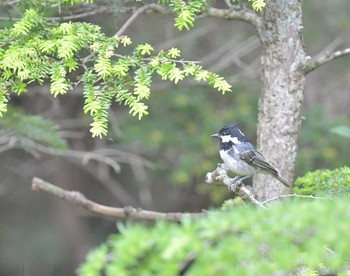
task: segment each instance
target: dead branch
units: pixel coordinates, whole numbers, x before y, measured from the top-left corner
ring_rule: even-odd
[[[207,173],[206,178],[206,182],[209,183],[213,183],[221,185],[225,185],[229,188],[232,180],[232,179],[228,177],[226,168],[225,168],[223,164],[218,164],[218,166],[213,172]],[[243,184],[238,187],[237,186],[237,190],[231,190],[236,194],[238,194],[249,199],[252,203],[262,208],[266,209],[266,206],[255,198],[255,196],[252,191]]]
[[[152,9],[152,4],[148,4],[143,6],[137,10],[132,14],[118,31],[115,35],[115,37],[120,37],[125,31],[132,23],[137,17],[148,10]]]
[[[257,28],[258,30],[261,28],[262,24],[262,18],[252,10],[246,9],[242,7],[238,7],[231,9],[221,9],[210,7],[205,11],[206,16],[207,15],[213,17],[221,18],[229,20],[234,20],[243,21],[251,24]]]
[[[93,201],[88,199],[81,193],[77,191],[71,191],[65,190],[59,187],[45,181],[41,179],[35,177],[32,181],[32,190],[37,191],[42,191],[47,192],[53,195],[64,199],[74,204],[82,207],[86,209],[95,214],[106,217],[121,218],[130,219],[128,218],[153,221],[160,220],[165,220],[177,222],[180,222],[182,218],[189,217],[195,219],[200,217],[204,213],[182,213],[178,212],[174,213],[164,213],[146,210],[129,206],[121,208],[112,207],[104,205],[99,204]]]
[[[288,198],[293,197],[300,198],[315,199],[319,199],[323,200],[325,199],[332,200],[332,198],[320,197],[309,195],[303,195],[297,194],[293,193],[295,194],[288,194],[282,195],[268,199],[262,202],[263,205],[266,205],[274,201],[279,200],[284,198]]]
[[[329,52],[329,51],[325,53],[325,54],[318,57],[312,58],[307,62],[304,68],[304,70],[305,74],[309,73],[316,69],[322,65],[337,58],[339,58],[350,54],[350,48],[345,48],[345,49]]]

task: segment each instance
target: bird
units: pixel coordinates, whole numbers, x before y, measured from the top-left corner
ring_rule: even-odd
[[[232,181],[228,188],[231,190],[235,190],[240,184],[241,186],[243,180],[252,176],[256,173],[264,173],[272,176],[288,188],[293,187],[290,183],[281,177],[276,169],[267,162],[265,158],[254,146],[246,137],[242,131],[238,128],[236,123],[232,123],[221,128],[219,132],[210,136],[220,139],[220,147],[219,154],[225,165],[226,169],[231,171],[237,175]]]

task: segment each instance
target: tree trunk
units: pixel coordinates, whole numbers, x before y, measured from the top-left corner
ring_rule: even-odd
[[[301,119],[301,110],[305,80],[304,67],[306,60],[306,55],[303,43],[302,30],[302,19],[301,0],[270,0],[266,7],[262,25],[259,30],[259,34],[263,47],[263,51],[261,59],[263,88],[259,103],[258,127],[257,131],[258,139],[257,145],[259,149],[270,163],[279,171],[281,176],[292,183],[295,175],[294,166],[297,149],[297,137]],[[270,176],[260,174],[254,178],[253,186],[258,198],[263,200],[286,193],[288,189]]]

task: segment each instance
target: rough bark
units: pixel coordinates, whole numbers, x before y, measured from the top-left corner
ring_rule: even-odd
[[[302,30],[302,19],[301,0],[270,0],[267,5],[263,17],[263,22],[258,30],[263,49],[261,60],[262,68],[262,79],[263,87],[259,102],[258,127],[257,131],[258,139],[258,147],[269,162],[279,170],[281,176],[292,183],[294,179],[294,165],[297,149],[297,137],[301,119],[301,106],[303,102],[303,95],[305,79],[304,67],[307,59],[303,43]],[[286,188],[270,176],[260,174],[254,178],[253,186],[259,200],[264,200],[289,192]]]

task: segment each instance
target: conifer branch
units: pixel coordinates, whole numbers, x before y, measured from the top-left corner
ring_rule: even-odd
[[[138,208],[128,206],[121,208],[112,207],[100,204],[86,198],[82,193],[75,191],[69,191],[61,188],[45,181],[39,178],[34,177],[32,181],[32,190],[37,191],[43,191],[64,199],[74,204],[82,207],[86,209],[95,214],[106,217],[130,219],[151,220],[149,221],[164,220],[179,222],[184,218],[189,217],[195,219],[203,215],[203,213],[182,213],[178,212],[170,213],[165,213],[153,211],[145,210]]]

